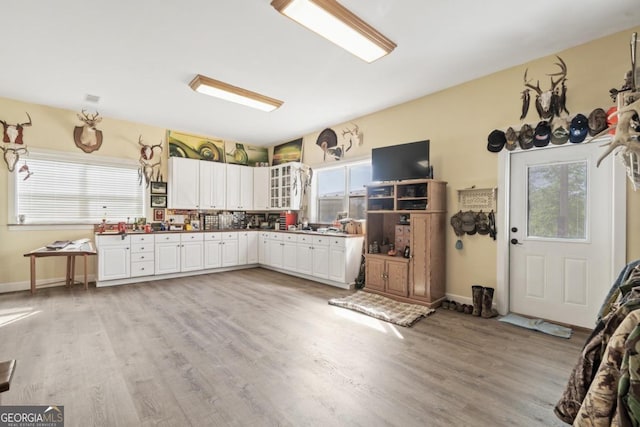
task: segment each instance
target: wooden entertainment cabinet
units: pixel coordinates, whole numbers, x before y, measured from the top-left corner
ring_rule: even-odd
[[[366,194],[367,224],[366,231],[366,260],[365,291],[383,295],[400,301],[436,307],[445,297],[446,282],[445,278],[446,182],[429,179],[420,179],[367,185]],[[387,255],[386,241],[394,245],[397,252],[395,256]],[[376,245],[381,248],[380,253],[370,253],[375,250]],[[408,252],[405,258],[405,250],[408,246]]]

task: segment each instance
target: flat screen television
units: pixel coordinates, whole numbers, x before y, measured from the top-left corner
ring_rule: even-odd
[[[377,148],[372,149],[372,181],[395,181],[428,178],[430,174],[429,163],[429,140],[420,141]]]

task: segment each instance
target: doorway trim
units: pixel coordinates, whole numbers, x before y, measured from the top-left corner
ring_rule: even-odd
[[[496,307],[499,313],[503,315],[510,311],[509,267],[510,263],[509,222],[508,208],[510,204],[511,151],[501,150],[498,155],[498,161],[497,228],[497,237],[496,284],[497,296]],[[627,181],[626,170],[620,159],[613,153],[605,161],[613,161],[612,174],[613,189],[610,202],[613,206],[611,230],[613,237],[610,248],[610,258],[612,269],[611,285],[616,278],[620,271],[626,264],[626,201]],[[587,143],[592,144],[602,144],[610,141],[611,137],[604,137]],[[564,146],[549,145],[543,148],[535,148],[536,150],[545,149],[557,149]]]

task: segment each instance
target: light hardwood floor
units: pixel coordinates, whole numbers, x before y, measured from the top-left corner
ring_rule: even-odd
[[[2,395],[2,404],[64,404],[67,426],[451,426],[562,426],[551,411],[560,395],[587,335],[577,331],[569,341],[498,322],[440,309],[410,328],[396,326],[327,304],[328,298],[344,296],[351,292],[261,269],[253,269],[107,288],[41,288],[34,297],[27,292],[0,295],[0,360],[15,358],[19,361],[10,391]]]

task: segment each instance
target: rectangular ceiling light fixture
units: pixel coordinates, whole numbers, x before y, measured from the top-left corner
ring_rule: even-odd
[[[343,6],[334,0],[272,0],[271,5],[279,12],[322,36],[365,61],[370,63],[390,53],[397,45]]]
[[[279,108],[284,102],[241,88],[198,74],[189,84],[194,91],[222,99],[269,112]]]

